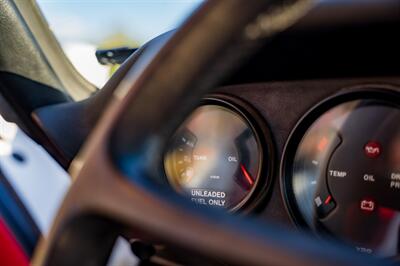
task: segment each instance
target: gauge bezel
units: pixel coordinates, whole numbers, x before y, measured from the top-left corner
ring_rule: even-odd
[[[356,86],[343,89],[329,97],[321,101],[315,105],[301,117],[292,130],[287,139],[283,152],[280,168],[280,174],[279,179],[282,199],[283,199],[285,207],[293,223],[298,227],[302,229],[311,229],[308,225],[298,207],[293,190],[292,182],[293,176],[293,165],[295,156],[299,145],[305,134],[315,121],[331,109],[339,105],[350,101],[359,100],[381,100],[386,101],[400,108],[400,89],[397,87],[389,85],[364,85],[360,86]]]
[[[213,105],[226,108],[242,118],[254,134],[258,148],[258,156],[260,162],[258,166],[258,175],[255,184],[249,193],[237,204],[233,207],[226,210],[229,212],[238,212],[245,213],[253,211],[257,211],[257,209],[267,198],[272,183],[275,159],[274,147],[271,133],[266,123],[260,114],[249,104],[243,100],[234,96],[223,94],[212,94],[203,98],[197,107],[208,105]],[[171,182],[167,176],[167,183],[172,186]],[[163,164],[163,169],[165,173],[165,166]],[[265,158],[269,158],[266,161]]]

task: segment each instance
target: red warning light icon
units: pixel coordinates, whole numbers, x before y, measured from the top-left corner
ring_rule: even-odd
[[[377,142],[373,141],[369,141],[364,147],[364,151],[366,156],[370,158],[376,158],[380,155],[382,150],[381,145]]]
[[[361,201],[360,205],[360,209],[364,211],[370,212],[374,211],[375,207],[375,202],[373,200],[369,200],[365,199]]]

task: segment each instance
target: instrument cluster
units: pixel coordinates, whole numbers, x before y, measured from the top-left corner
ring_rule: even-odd
[[[332,237],[348,244],[362,252],[375,254],[385,257],[396,257],[399,253],[400,241],[400,95],[397,91],[377,89],[365,89],[336,94],[313,107],[300,119],[287,140],[280,163],[280,171],[273,171],[279,166],[279,161],[275,159],[274,141],[266,121],[251,105],[237,98],[224,95],[217,95],[206,98],[172,137],[164,156],[164,166],[167,178],[172,188],[195,203],[232,212],[248,212],[263,204],[272,187],[273,178],[279,175],[281,192],[287,209],[292,219],[299,227],[308,229],[319,235]]]

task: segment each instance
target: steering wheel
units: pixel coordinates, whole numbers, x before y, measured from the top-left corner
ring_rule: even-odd
[[[286,29],[306,12],[311,6],[311,0],[256,0],[214,1],[205,2],[177,31],[144,50],[139,58],[131,57],[107,85],[109,104],[83,149],[73,162],[70,171],[73,178],[73,183],[60,209],[49,236],[41,240],[33,261],[33,265],[106,265],[117,236],[131,234],[154,243],[161,243],[200,257],[204,260],[213,259],[231,265],[376,265],[378,261],[337,244],[322,240],[318,240],[300,233],[289,232],[272,224],[261,224],[254,219],[203,208],[196,206],[177,194],[168,186],[162,166],[164,148],[168,139],[206,93],[243,60],[259,49],[264,42],[278,32]]]

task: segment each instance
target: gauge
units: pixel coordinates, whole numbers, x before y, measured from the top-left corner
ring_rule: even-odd
[[[204,104],[197,108],[185,123],[175,133],[166,152],[164,162],[166,174],[170,183],[175,190],[185,195],[198,204],[231,210],[237,209],[245,205],[255,192],[257,187],[262,187],[268,183],[268,174],[264,178],[260,173],[269,173],[262,168],[268,168],[269,152],[264,152],[261,139],[257,130],[244,111],[226,101],[214,99],[207,99]]]
[[[316,232],[335,237],[354,247],[359,251],[387,257],[398,255],[400,246],[400,118],[399,95],[395,93],[370,91],[340,95],[321,104],[304,117],[292,134],[286,147],[282,173],[282,183],[287,205],[294,218],[299,224],[307,226]]]

